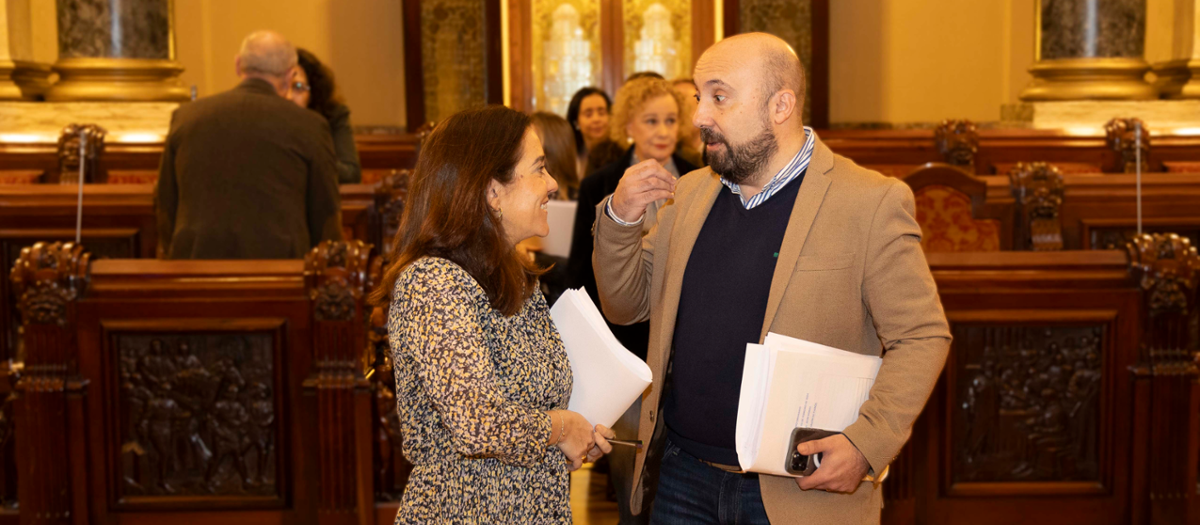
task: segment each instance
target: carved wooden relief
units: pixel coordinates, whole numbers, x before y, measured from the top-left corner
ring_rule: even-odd
[[[1200,255],[1189,240],[1174,234],[1144,234],[1137,237],[1127,246],[1132,272],[1139,277],[1142,290],[1142,332],[1139,360],[1133,370],[1136,381],[1142,384],[1137,390],[1135,413],[1144,414],[1145,422],[1134,426],[1137,442],[1145,443],[1146,449],[1136,451],[1150,470],[1146,492],[1149,497],[1151,515],[1178,516],[1178,521],[1185,522],[1188,507],[1194,505],[1199,466],[1183,458],[1195,458],[1200,415],[1200,386],[1197,382],[1200,377],[1197,361],[1200,357],[1200,312],[1197,302],[1197,293],[1200,286]]]
[[[9,279],[0,280],[0,329],[0,360],[12,358],[18,361],[24,361],[24,352],[20,337],[21,323],[15,295],[11,293]],[[117,230],[95,231],[84,230],[83,234],[84,241],[92,258],[136,258],[137,230]],[[15,265],[23,249],[30,247],[37,241],[67,241],[74,238],[74,230],[48,229],[46,230],[22,230],[12,237],[0,237],[0,268],[10,269]]]
[[[1094,227],[1088,229],[1089,243],[1090,248],[1094,250],[1122,250],[1137,237],[1136,227]],[[1183,238],[1188,239],[1192,246],[1200,246],[1200,227],[1166,226],[1148,226],[1143,227],[1144,233],[1174,233]]]
[[[1063,178],[1057,167],[1043,162],[1019,163],[1009,172],[1010,184],[1015,199],[1020,207],[1020,216],[1022,231],[1022,245],[1034,251],[1046,251],[1061,250],[1063,246],[1062,227],[1060,211],[1063,201],[1064,189]]]
[[[1151,149],[1150,133],[1144,122],[1136,118],[1114,118],[1105,125],[1107,149],[1114,153],[1116,161],[1105,167],[1105,172],[1128,173],[1135,173],[1137,170],[1140,151],[1141,172],[1149,172]]]
[[[398,229],[407,195],[410,176],[410,170],[394,170],[384,177],[375,191],[375,208],[381,222],[382,239],[373,240],[380,249],[380,253],[389,254],[392,248],[393,240]]]
[[[954,330],[955,380],[952,413],[952,482],[1099,481],[1100,445],[1099,419],[1105,331],[1103,326],[1003,326],[958,324]]]
[[[15,511],[19,509],[18,498],[18,478],[15,455],[16,450],[15,443],[16,430],[15,425],[16,395],[11,393],[5,396],[0,404],[0,509],[7,511]],[[4,391],[12,392],[17,377],[16,373],[7,373],[0,380],[5,382]]]
[[[371,316],[368,340],[372,354],[370,385],[373,395],[374,416],[372,426],[373,457],[375,497],[377,501],[399,502],[413,466],[403,455],[403,441],[396,401],[394,373],[392,367],[386,323],[386,311],[382,308],[375,308]]]
[[[974,172],[974,161],[978,148],[979,139],[975,123],[968,120],[945,120],[934,130],[935,144],[945,163],[966,168],[971,172]]]
[[[323,241],[305,257],[305,281],[313,312],[312,348],[315,365],[313,372],[305,382],[305,387],[315,391],[320,447],[337,453],[322,455],[318,463],[321,486],[331,488],[322,492],[317,505],[320,513],[354,513],[358,503],[358,472],[353,460],[361,450],[364,455],[371,451],[358,448],[359,436],[366,438],[375,426],[374,422],[357,420],[353,417],[358,407],[369,409],[372,403],[370,386],[365,376],[365,370],[373,361],[366,335],[369,321],[365,313],[364,298],[372,278],[371,246],[360,241],[337,242]]]
[[[273,332],[254,333],[118,333],[113,336],[118,362],[120,387],[118,397],[120,429],[117,450],[119,480],[115,488],[118,498],[156,496],[278,496],[278,435],[275,397]]]
[[[1140,273],[1142,289],[1147,293],[1147,309],[1150,317],[1186,313],[1195,306],[1197,285],[1200,280],[1200,258],[1189,240],[1174,234],[1144,234],[1129,245],[1130,256],[1134,269]]]
[[[101,175],[100,160],[105,148],[105,139],[107,131],[103,128],[95,124],[70,124],[61,131],[58,141],[57,155],[59,160],[60,183],[78,183],[80,166],[83,163],[84,182],[101,182],[106,178]],[[80,141],[86,136],[86,142],[81,156]]]
[[[67,324],[66,312],[68,303],[77,299],[86,287],[90,254],[85,253],[82,246],[71,243],[57,243],[50,244],[39,242],[23,249],[11,272],[11,279],[17,299],[18,307],[26,324],[53,324],[61,327]]]
[[[17,490],[21,513],[32,521],[51,523],[66,523],[72,518],[74,490],[71,483],[70,468],[87,460],[68,440],[68,436],[83,436],[87,429],[70,423],[64,415],[79,408],[85,392],[78,375],[78,346],[76,340],[76,303],[87,290],[90,257],[81,246],[70,243],[39,243],[24,249],[9,275],[22,317],[28,352],[16,387],[15,416],[15,454],[18,471],[23,474]],[[76,519],[88,517],[75,515]]]

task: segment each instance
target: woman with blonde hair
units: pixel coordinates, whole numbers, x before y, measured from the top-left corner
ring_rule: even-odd
[[[592,264],[593,240],[591,228],[595,220],[596,207],[605,197],[613,193],[627,168],[640,162],[653,159],[677,177],[694,170],[695,166],[677,154],[676,148],[691,122],[680,120],[684,106],[682,95],[674,90],[671,83],[661,78],[643,77],[629,80],[618,90],[608,131],[612,141],[627,148],[622,158],[588,176],[581,182],[568,268],[568,284],[570,288],[584,287],[595,302],[599,300]],[[618,449],[610,458],[610,476],[617,494],[622,524],[638,522],[647,516],[634,516],[629,510],[629,499],[632,480],[633,455]],[[645,360],[649,335],[648,322],[627,326],[609,325],[619,340],[632,352]],[[613,427],[618,436],[628,439],[637,435],[637,425],[640,402],[636,402]],[[648,207],[642,226],[644,234],[654,224],[659,202]]]

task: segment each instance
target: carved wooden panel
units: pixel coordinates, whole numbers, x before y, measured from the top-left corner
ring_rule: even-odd
[[[115,228],[111,229],[83,229],[83,243],[94,258],[135,258],[140,241],[138,230],[133,228]],[[0,266],[6,274],[16,262],[22,249],[31,246],[36,242],[74,241],[74,230],[60,229],[23,229],[21,230],[0,230]],[[24,354],[19,335],[21,331],[20,320],[15,304],[15,299],[9,291],[9,279],[0,279],[0,359],[11,358],[20,361],[24,361]]]
[[[119,503],[137,504],[182,497],[214,500],[205,506],[231,505],[245,499],[280,499],[280,442],[275,359],[277,341],[275,331],[166,333],[138,331],[116,331],[110,336],[118,383],[115,404],[117,414],[113,456],[116,460],[113,488]]]
[[[1140,160],[1142,173],[1150,171],[1151,165],[1151,141],[1150,130],[1140,118],[1114,118],[1105,124],[1106,138],[1106,146],[1111,160],[1105,165],[1105,171],[1115,173],[1134,173],[1138,171],[1138,164]]]
[[[955,166],[961,167],[974,173],[974,162],[979,140],[976,124],[968,120],[954,120],[946,119],[934,131],[934,141],[943,162]]]
[[[1123,250],[1128,243],[1134,240],[1137,234],[1136,226],[1132,227],[1095,227],[1087,228],[1088,236],[1088,247],[1093,250],[1109,250],[1114,249]],[[1200,224],[1191,226],[1180,225],[1176,226],[1168,225],[1143,225],[1143,232],[1148,233],[1174,233],[1189,240],[1192,246],[1200,246]]]
[[[1105,325],[1012,325],[958,324],[954,327],[953,374],[951,417],[951,483],[1100,481],[1100,413],[1105,340]]]

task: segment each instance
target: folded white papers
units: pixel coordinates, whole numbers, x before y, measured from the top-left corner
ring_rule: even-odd
[[[573,232],[574,221],[576,216],[577,202],[571,201],[552,200],[547,203],[549,231],[548,235],[541,239],[541,251],[546,254],[565,258],[569,256]]]
[[[785,476],[792,476],[784,469],[791,452],[790,438],[793,430],[798,427],[821,429],[840,432],[855,421],[862,403],[867,400],[882,361],[879,357],[862,355],[770,332],[762,345],[748,343],[741,387],[735,440],[740,466],[745,471]]]
[[[599,424],[611,427],[652,382],[652,373],[647,364],[623,347],[612,333],[600,312],[584,290],[570,289],[563,293],[551,309],[551,317],[560,334],[570,361],[573,375],[573,388],[568,409],[581,414],[593,425]]]

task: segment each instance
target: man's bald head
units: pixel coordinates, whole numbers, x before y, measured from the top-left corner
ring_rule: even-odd
[[[237,59],[239,73],[248,76],[285,77],[297,64],[297,53],[295,47],[284,36],[272,31],[258,31],[248,35],[243,41]]]
[[[705,51],[698,62],[697,67],[706,59],[721,60],[737,60],[758,59],[758,70],[764,103],[769,97],[782,90],[789,89],[793,91],[798,101],[798,105],[802,106],[805,94],[805,79],[802,65],[794,50],[782,39],[766,33],[746,33],[729,37],[720,41]]]

